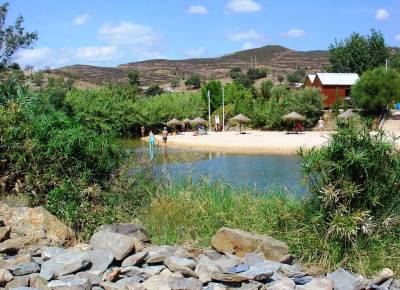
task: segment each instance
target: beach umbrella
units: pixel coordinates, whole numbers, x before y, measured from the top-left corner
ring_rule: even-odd
[[[355,116],[355,114],[352,109],[349,109],[344,112],[338,115],[337,118],[343,120],[348,120]]]
[[[288,114],[283,117],[284,120],[303,121],[304,119],[305,121],[305,117],[301,115],[296,112],[292,112]]]
[[[182,122],[178,120],[175,118],[173,118],[173,119],[168,122],[167,121],[167,126],[172,127],[174,127],[175,132],[176,130],[176,126],[178,126],[182,125]]]
[[[231,120],[236,122],[239,123],[240,127],[240,135],[241,133],[241,128],[243,123],[247,123],[251,121],[251,119],[246,116],[242,114],[240,114],[232,118],[231,119]]]
[[[194,121],[193,119],[191,123],[196,126],[200,125],[204,125],[207,124],[207,121],[200,117],[195,118]]]
[[[188,118],[184,118],[186,119],[182,120],[182,123],[187,124],[191,124],[192,120]]]

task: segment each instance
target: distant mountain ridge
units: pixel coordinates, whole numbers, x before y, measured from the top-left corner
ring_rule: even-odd
[[[127,75],[130,70],[136,69],[141,72],[141,81],[144,85],[155,84],[161,85],[169,83],[172,79],[177,78],[182,80],[193,74],[198,74],[207,79],[222,79],[227,77],[229,70],[235,67],[239,67],[246,71],[251,65],[251,60],[255,63],[257,67],[267,67],[271,72],[272,77],[292,71],[297,68],[301,67],[311,72],[323,70],[328,62],[328,52],[323,50],[305,51],[295,51],[279,45],[268,45],[263,47],[240,51],[214,58],[198,58],[178,60],[160,59],[155,59],[122,64],[115,67],[102,67],[86,65],[73,65],[60,68],[55,70],[56,73],[67,74],[71,74],[83,81],[98,85],[110,82],[115,83],[127,83]]]

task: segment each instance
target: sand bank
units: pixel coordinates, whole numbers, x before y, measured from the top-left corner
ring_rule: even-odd
[[[190,132],[172,136],[168,136],[167,147],[186,148],[215,152],[242,153],[253,154],[260,153],[283,154],[294,154],[300,147],[305,148],[319,147],[328,141],[330,132],[306,132],[298,134],[287,134],[283,132],[257,131],[246,131],[246,134],[240,134],[237,132],[211,132],[209,135],[195,136]],[[157,143],[162,144],[162,136],[156,136]]]

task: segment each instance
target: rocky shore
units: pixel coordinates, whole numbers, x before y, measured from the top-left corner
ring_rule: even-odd
[[[343,269],[319,276],[311,275],[297,264],[286,243],[267,236],[254,234],[235,229],[221,228],[212,239],[210,249],[197,249],[166,245],[152,245],[147,231],[136,224],[119,224],[103,225],[96,230],[88,243],[74,244],[74,233],[43,208],[13,208],[0,203],[0,289],[59,289],[81,290],[92,289],[165,290],[185,290],[193,289],[216,290],[233,289],[254,290],[258,289],[279,290],[293,289],[304,290],[355,290],[368,289],[391,290],[400,289],[400,281],[395,279],[391,269],[383,269],[376,278],[368,279]]]

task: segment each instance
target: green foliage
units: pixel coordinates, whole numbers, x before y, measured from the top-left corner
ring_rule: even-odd
[[[180,84],[180,80],[176,78],[175,78],[171,80],[170,84],[172,88],[175,88],[179,86]]]
[[[367,72],[364,73],[360,79],[352,88],[352,96],[354,101],[357,106],[365,110],[366,114],[379,114],[385,105],[400,101],[400,74],[393,69],[386,70],[382,67]]]
[[[36,32],[26,32],[24,26],[24,20],[22,16],[18,16],[13,25],[6,26],[6,20],[8,12],[9,7],[9,3],[6,2],[0,6],[0,60],[1,64],[5,65],[9,65],[18,50],[28,48],[39,38]]]
[[[185,82],[185,86],[192,89],[196,89],[200,88],[201,84],[201,80],[199,75],[191,75]]]
[[[400,172],[400,156],[394,141],[389,140],[382,132],[372,135],[367,128],[358,128],[351,126],[340,130],[332,135],[327,146],[300,152],[302,168],[311,196],[310,204],[320,212],[324,221],[321,225],[322,232],[332,239],[339,241],[343,248],[355,243],[359,237],[370,238],[374,235],[384,234],[394,230],[399,221],[400,207],[400,190],[397,182]]]
[[[332,112],[334,116],[335,116],[339,115],[339,111],[341,107],[342,104],[338,89],[336,91],[336,98],[334,104],[332,106]]]
[[[248,75],[246,74],[238,73],[240,74],[237,74],[233,82],[236,84],[242,85],[243,87],[247,88],[251,88],[254,84],[254,80],[250,79]]]
[[[387,47],[382,33],[373,29],[372,29],[370,35],[363,35],[354,32],[350,37],[340,41],[335,40],[335,44],[330,45],[329,50],[329,55],[330,69],[332,72],[353,73],[361,74],[366,71],[376,68],[385,64],[385,60],[389,57],[389,51]]]
[[[396,52],[392,54],[389,58],[388,63],[389,61],[389,67],[395,69],[400,72],[400,50],[396,50]]]
[[[249,68],[247,71],[247,76],[248,76],[250,80],[255,80],[266,77],[267,75],[267,70],[265,69],[253,68]]]
[[[160,87],[157,85],[153,85],[151,86],[145,91],[145,95],[148,96],[153,96],[160,95],[164,93],[164,90]]]
[[[32,76],[32,83],[39,87],[41,87],[43,85],[44,81],[43,72],[39,72],[41,71],[34,73]]]
[[[239,74],[242,74],[242,72],[241,68],[237,67],[236,67],[234,68],[233,68],[230,70],[229,75],[233,81]]]
[[[140,72],[137,70],[133,70],[128,73],[128,80],[130,85],[133,86],[139,86],[141,85],[140,80]]]
[[[284,77],[282,75],[278,75],[278,77],[277,78],[279,83],[282,83],[284,81]]]
[[[269,99],[271,96],[271,89],[273,88],[273,84],[272,81],[268,80],[267,81],[263,81],[261,84],[261,94],[264,99]]]
[[[97,89],[83,90],[76,89],[69,92],[66,99],[71,106],[75,114],[75,118],[79,123],[84,124],[97,132],[122,136],[131,134],[134,127],[136,126],[140,126],[141,122],[140,114],[138,109],[131,97],[125,92],[128,88],[116,86],[108,86]]]
[[[287,79],[288,83],[296,83],[304,81],[304,80],[306,76],[306,71],[303,69],[297,69],[292,73],[287,75]]]
[[[202,86],[201,90],[201,94],[205,103],[208,104],[208,90],[210,93],[210,104],[211,112],[212,112],[222,105],[222,86],[220,81],[213,80],[211,81],[206,83]]]

